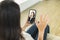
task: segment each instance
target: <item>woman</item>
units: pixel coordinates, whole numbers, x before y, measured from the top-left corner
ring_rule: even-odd
[[[2,1],[0,4],[0,40],[35,40],[27,33],[22,32],[22,30],[20,24],[20,10],[19,5],[12,1]],[[45,29],[47,24],[46,18],[44,16],[44,21],[41,15],[40,20],[38,23],[36,20],[36,25],[38,29],[39,33],[38,32],[39,36],[38,34],[38,40],[43,40],[44,32]],[[30,39],[28,39],[29,36]],[[42,20],[43,20],[43,21],[42,22]]]
[[[34,23],[35,19],[35,13],[34,12],[31,12],[31,13],[28,17],[29,24],[30,22],[31,24]]]

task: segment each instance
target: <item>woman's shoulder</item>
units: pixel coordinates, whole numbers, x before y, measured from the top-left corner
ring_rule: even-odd
[[[25,39],[26,40],[34,40],[31,36],[31,35],[25,32],[22,32],[22,34]]]

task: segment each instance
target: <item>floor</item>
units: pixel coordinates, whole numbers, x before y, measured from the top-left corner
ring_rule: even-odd
[[[60,1],[42,1],[44,2],[40,2],[31,7],[27,9],[21,13],[21,26],[23,27],[27,20],[28,15],[29,11],[29,9],[36,9],[37,10],[36,19],[37,20],[39,20],[41,14],[46,15],[48,15],[50,20],[48,24],[50,27],[50,34],[51,34],[55,35],[60,36]]]

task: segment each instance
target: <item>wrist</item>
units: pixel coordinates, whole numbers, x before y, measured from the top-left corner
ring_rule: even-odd
[[[45,30],[38,30],[39,32],[44,33]]]
[[[40,31],[39,34],[39,35],[43,36],[44,34],[45,33]]]

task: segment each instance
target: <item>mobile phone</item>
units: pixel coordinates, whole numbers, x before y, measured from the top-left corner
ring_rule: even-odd
[[[29,12],[28,16],[28,20],[31,24],[35,22],[36,14],[36,10],[34,9],[30,9]]]

